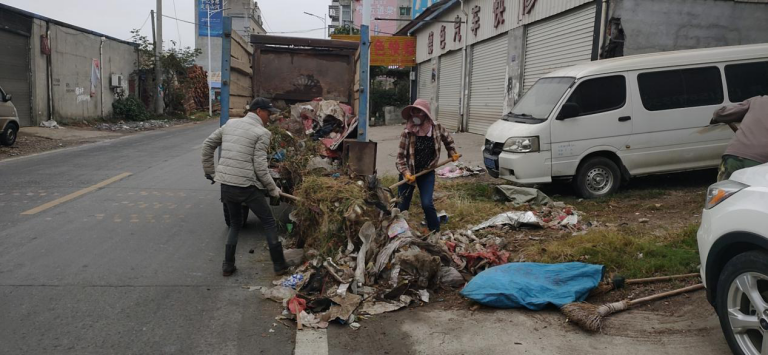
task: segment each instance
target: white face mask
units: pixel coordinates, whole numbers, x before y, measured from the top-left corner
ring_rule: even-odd
[[[413,117],[412,119],[414,124],[416,125],[420,125],[422,123],[421,119],[417,117]]]

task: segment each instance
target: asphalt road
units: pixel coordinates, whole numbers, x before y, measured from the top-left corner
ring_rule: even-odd
[[[217,126],[214,121],[189,127],[173,128],[31,157],[0,163],[0,354],[289,354],[293,351],[294,331],[274,320],[281,310],[278,304],[262,300],[257,291],[248,291],[244,286],[267,285],[273,278],[263,236],[258,233],[258,221],[254,216],[241,236],[237,257],[239,272],[232,278],[221,277],[226,228],[219,199],[219,185],[211,185],[203,176],[200,160],[201,143]],[[125,173],[130,175],[99,189],[33,214],[22,213]]]
[[[250,286],[269,286],[273,278],[266,245],[254,216],[242,233],[237,256],[238,274],[228,279],[220,275],[226,234],[217,185],[211,185],[203,176],[200,160],[201,141],[218,126],[213,121],[192,126],[172,128],[0,163],[0,354],[292,354],[368,354],[618,354],[633,355],[656,354],[699,355],[728,353],[716,318],[702,291],[694,294],[679,308],[663,314],[634,310],[611,316],[602,334],[589,335],[566,323],[557,311],[490,310],[470,311],[463,304],[443,305],[439,294],[428,307],[412,308],[363,320],[358,331],[333,323],[328,330],[296,332],[294,325],[276,321],[282,305],[262,299],[258,291],[249,291]]]

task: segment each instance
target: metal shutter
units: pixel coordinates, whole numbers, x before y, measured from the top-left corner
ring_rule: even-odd
[[[426,62],[419,64],[418,71],[418,84],[417,98],[426,100],[430,101],[432,94],[432,85],[431,78],[432,70],[431,72],[432,66],[431,61],[426,61]]]
[[[438,120],[445,128],[453,131],[457,131],[460,118],[460,111],[459,104],[460,100],[461,78],[461,51],[456,51],[443,55],[440,59],[439,79],[438,102]]]
[[[488,127],[503,116],[503,106],[505,97],[507,57],[507,35],[503,34],[475,45],[472,51],[472,69],[470,81],[470,93],[468,113],[468,131],[472,133],[485,134]]]
[[[21,126],[32,126],[31,113],[30,75],[29,46],[29,37],[5,31],[0,30],[0,85],[6,93],[13,96],[12,101],[18,112]]]
[[[527,28],[525,56],[524,85],[523,92],[527,91],[540,77],[557,69],[570,66],[591,60],[596,12],[596,5],[591,5],[571,13],[534,23]]]

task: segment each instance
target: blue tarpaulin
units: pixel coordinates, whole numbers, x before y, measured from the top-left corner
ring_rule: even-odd
[[[576,262],[553,264],[529,263],[510,263],[490,268],[478,274],[465,287],[460,293],[465,297],[484,305],[499,308],[516,308],[523,307],[533,310],[539,310],[550,304],[560,307],[571,302],[584,301],[592,289],[596,287],[602,278],[604,267],[600,265],[595,265]]]

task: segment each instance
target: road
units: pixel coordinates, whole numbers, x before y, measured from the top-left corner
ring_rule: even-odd
[[[200,165],[201,142],[217,127],[215,121],[184,127],[177,127],[0,163],[0,354],[292,354],[426,354],[517,353],[540,354],[721,354],[728,353],[716,320],[701,292],[691,296],[691,301],[667,315],[636,310],[612,316],[603,334],[587,335],[570,325],[556,311],[532,312],[489,310],[470,312],[464,307],[442,306],[438,295],[429,307],[404,310],[363,321],[360,331],[335,324],[326,331],[302,331],[297,335],[294,325],[283,325],[275,320],[283,308],[248,287],[269,285],[272,279],[271,266],[256,218],[252,217],[243,233],[237,255],[239,270],[235,277],[225,278],[220,274],[226,231],[216,186],[204,179]]]

